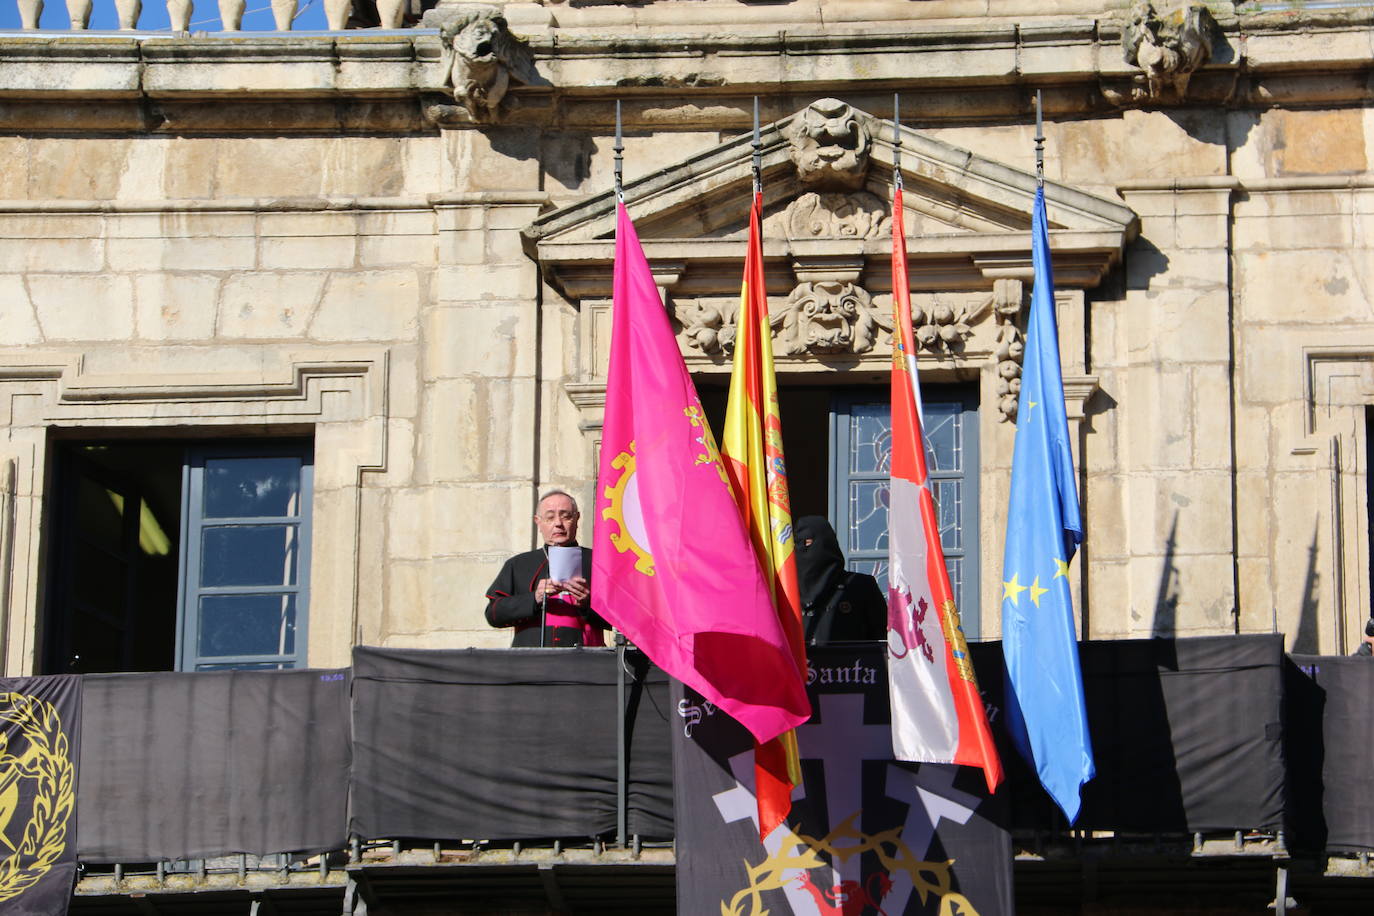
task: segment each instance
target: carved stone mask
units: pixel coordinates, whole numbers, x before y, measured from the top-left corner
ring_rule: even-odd
[[[498,59],[501,39],[501,24],[493,19],[479,19],[453,36],[453,47],[458,54],[469,61],[482,63],[493,62]]]
[[[850,106],[836,99],[821,99],[805,109],[788,130],[792,157],[802,182],[808,185],[824,187],[853,188],[861,185],[868,163],[870,140],[866,129]]]
[[[795,352],[840,353],[853,351],[855,331],[860,322],[860,293],[852,284],[835,281],[822,281],[800,284],[791,295],[789,307],[795,311],[796,325],[789,349]]]

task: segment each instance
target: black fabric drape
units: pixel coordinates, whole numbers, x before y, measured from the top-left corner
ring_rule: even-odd
[[[682,716],[673,741],[678,824],[678,912],[882,912],[897,916],[975,911],[986,916],[1013,912],[1012,855],[1001,800],[988,798],[981,770],[954,766],[901,764],[892,760],[885,652],[881,643],[811,649],[809,692],[814,711],[811,721],[797,729],[804,783],[787,822],[800,839],[797,847],[776,830],[767,847],[760,843],[752,785],[753,741],[743,728],[688,689],[676,684]]]
[[[1082,828],[1175,832],[1281,827],[1285,800],[1285,767],[1282,740],[1282,636],[1262,635],[1083,642],[1080,653],[1091,738],[1098,775],[1084,788],[1084,804],[1076,826]],[[1001,690],[1003,665],[1000,642],[973,646],[973,657],[981,688],[990,699],[994,732],[1013,787],[1013,824],[1027,829],[1063,826],[1031,770],[1020,762],[995,713]]]
[[[392,650],[357,648],[354,654],[355,767],[352,788],[352,832],[364,837],[423,837],[440,839],[582,837],[612,833],[616,827],[616,653],[612,649]],[[630,830],[652,836],[671,832],[663,681],[657,678],[628,696],[637,715],[631,737]]]
[[[79,759],[82,727],[82,689],[79,675],[0,679],[0,839],[0,911],[9,916],[59,916],[66,913],[76,878],[78,829],[75,793],[81,778]]]
[[[346,842],[346,791],[350,757],[348,675],[346,670],[303,669],[294,671],[109,674],[84,676],[84,724],[78,809],[81,821],[80,858],[92,862],[135,862],[241,853],[309,852],[341,848]]]
[[[1302,847],[1344,852],[1374,851],[1374,794],[1369,790],[1374,758],[1374,658],[1294,655],[1287,669],[1285,738],[1290,762],[1290,821],[1294,829],[1293,844]]]

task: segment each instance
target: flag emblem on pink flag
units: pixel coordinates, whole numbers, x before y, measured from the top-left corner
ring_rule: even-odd
[[[810,712],[803,679],[772,604],[771,596],[733,498],[720,457],[632,223],[622,203],[618,208],[611,345],[595,515],[592,605],[662,668],[736,719],[762,743],[806,721]]]

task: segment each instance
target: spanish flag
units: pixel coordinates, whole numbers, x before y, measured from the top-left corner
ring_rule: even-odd
[[[762,193],[755,190],[750,219],[748,245],[735,342],[734,359],[721,452],[729,479],[765,577],[769,575],[774,608],[795,660],[797,682],[804,685],[806,665],[791,517],[762,258],[761,228]],[[760,837],[764,838],[783,822],[790,810],[792,789],[802,781],[795,733],[790,731],[755,747],[755,768]]]

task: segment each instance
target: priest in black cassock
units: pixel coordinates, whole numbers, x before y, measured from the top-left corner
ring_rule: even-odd
[[[548,546],[575,547],[580,512],[573,497],[560,489],[546,492],[539,500],[534,520],[544,544],[542,548],[508,558],[487,592],[486,620],[494,627],[515,627],[512,647],[568,647],[605,645],[603,632],[609,625],[589,607],[592,551],[581,547],[583,575],[560,581],[549,577]]]

